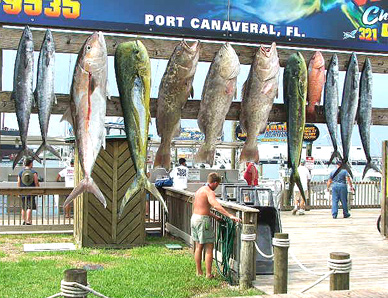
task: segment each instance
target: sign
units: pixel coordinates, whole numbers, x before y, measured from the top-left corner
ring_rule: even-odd
[[[305,165],[310,171],[314,169],[314,157],[308,156],[306,156],[306,160]]]
[[[237,0],[221,1],[198,0],[192,1],[177,0],[163,1],[145,0],[141,1],[127,0],[106,1],[102,0],[2,0],[0,4],[0,22],[7,24],[24,24],[74,29],[103,30],[132,33],[144,33],[168,36],[174,36],[249,42],[269,42],[274,41],[280,44],[285,44],[369,51],[388,52],[388,5],[386,0],[314,0],[308,1],[292,0],[246,1]]]
[[[200,181],[200,169],[198,169],[190,168],[188,172],[188,181]]]
[[[313,142],[318,139],[318,138],[320,134],[318,127],[312,124],[305,124],[305,129],[303,139],[303,141],[308,142]]]
[[[181,131],[179,136],[173,139],[176,140],[196,140],[200,141],[205,139],[205,135],[197,128],[181,128]]]

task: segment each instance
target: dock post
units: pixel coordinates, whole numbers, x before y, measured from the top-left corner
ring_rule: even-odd
[[[288,234],[282,233],[275,233],[274,244],[274,294],[287,294],[288,270],[288,250],[289,244],[288,240],[289,238]],[[288,245],[275,245],[278,241],[281,243],[288,243]]]
[[[74,282],[87,286],[87,271],[83,269],[69,269],[64,271],[64,281],[67,282]],[[73,297],[73,295],[69,296],[64,296],[62,297],[68,298]],[[82,297],[85,298],[87,298],[87,293],[86,295]]]
[[[330,291],[343,290],[349,290],[350,286],[349,287],[350,281],[349,275],[351,267],[351,263],[350,254],[342,252],[330,252],[329,268],[338,272],[331,275],[330,278]]]
[[[255,245],[253,241],[241,241],[240,260],[240,277],[239,286],[241,290],[244,290],[253,287],[252,282],[256,277],[255,260],[256,255],[255,252]],[[256,225],[252,224],[242,224],[242,235],[256,235]]]

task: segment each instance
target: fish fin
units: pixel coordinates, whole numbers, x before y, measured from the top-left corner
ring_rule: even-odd
[[[165,142],[163,139],[159,147],[155,156],[154,167],[154,168],[159,167],[165,168],[166,170],[170,169],[171,158],[170,149],[170,142]]]
[[[60,121],[63,122],[61,121],[66,121],[70,123],[73,127],[73,119],[72,119],[70,107],[65,111],[65,112],[62,117]]]
[[[25,156],[30,156],[35,160],[40,163],[41,163],[41,159],[31,150],[26,147],[24,148],[22,148],[18,153],[13,162],[13,168],[14,170],[16,166],[19,161]]]
[[[144,185],[144,177],[143,179],[138,175],[136,175],[133,181],[130,186],[127,190],[122,200],[119,212],[119,218],[120,218],[128,202],[139,192],[143,189]]]
[[[367,173],[369,169],[373,169],[378,172],[381,173],[382,173],[380,169],[375,164],[370,161],[366,164],[366,165],[364,169],[362,179],[364,179],[366,174]]]
[[[89,178],[85,178],[77,185],[66,199],[64,203],[64,207],[65,207],[69,204],[79,195],[84,192],[88,192],[93,194],[101,203],[106,209],[107,204],[105,199],[104,196],[99,188],[90,176]]]
[[[352,179],[353,179],[353,175],[349,165],[348,162],[344,162],[344,160],[341,165],[336,171],[331,178],[332,180],[341,170],[345,169],[348,172]]]
[[[204,162],[209,164],[212,166],[213,166],[215,153],[215,148],[214,150],[213,146],[206,144],[208,143],[203,143],[202,145],[195,156],[195,161],[198,162]]]
[[[297,185],[304,201],[305,203],[306,201],[306,199],[302,184],[300,178],[300,176],[297,170],[292,169],[292,171],[290,177],[289,189],[288,198],[290,200],[293,193],[293,191],[295,184]]]
[[[166,203],[163,198],[159,191],[158,190],[155,186],[155,185],[151,183],[151,182],[147,180],[149,179],[145,179],[145,189],[149,191],[162,205],[166,213],[168,214],[168,209]]]
[[[190,95],[193,100],[194,98],[194,90],[193,86],[191,86]]]
[[[251,161],[257,163],[259,162],[259,152],[256,143],[249,143],[245,142],[242,149],[240,157],[240,162]]]
[[[19,151],[15,158],[13,162],[13,168],[14,170],[19,161],[23,158],[25,151],[24,149],[23,149]]]
[[[265,94],[266,95],[272,88],[274,84],[272,83],[266,82],[268,83],[265,83],[261,91],[261,93]]]
[[[57,151],[50,145],[45,142],[43,142],[35,153],[38,157],[39,155],[39,154],[45,150],[47,150],[60,159],[61,159],[61,157]]]
[[[328,163],[328,167],[331,164],[334,159],[334,158],[338,157],[336,158],[342,159],[341,155],[338,150],[338,148],[334,148],[334,151],[331,156]]]

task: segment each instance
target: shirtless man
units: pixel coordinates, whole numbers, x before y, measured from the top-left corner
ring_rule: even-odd
[[[211,273],[213,257],[213,252],[215,237],[211,223],[211,216],[217,220],[222,219],[209,211],[212,207],[222,214],[236,222],[241,222],[240,219],[226,211],[215,198],[215,190],[221,182],[221,178],[218,173],[209,173],[206,185],[196,191],[193,206],[193,214],[191,218],[191,228],[193,241],[195,242],[195,251],[196,273],[198,276],[203,274],[201,263],[201,258],[204,245],[206,250],[205,253],[206,275],[207,278],[214,278]]]

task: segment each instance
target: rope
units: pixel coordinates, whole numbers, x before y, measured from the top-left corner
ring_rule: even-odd
[[[272,241],[273,246],[282,247],[290,247],[290,239],[283,239],[277,238],[273,238]]]
[[[293,250],[290,250],[290,254],[292,258],[302,270],[304,270],[308,273],[313,274],[311,275],[323,276],[327,274],[325,273],[318,273],[311,270],[304,266],[296,257],[292,251]]]
[[[69,282],[62,280],[61,283],[61,292],[47,298],[52,298],[64,296],[68,297],[79,298],[85,297],[88,293],[92,293],[96,296],[104,298],[110,298],[94,290],[88,286],[83,285],[76,282]]]
[[[256,249],[259,254],[265,258],[272,259],[274,255],[273,253],[270,255],[268,255],[261,251],[259,247],[256,242],[256,234],[241,234],[241,240],[244,241],[253,241],[255,245]]]

